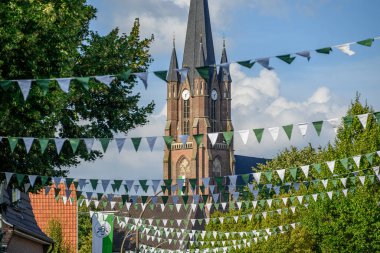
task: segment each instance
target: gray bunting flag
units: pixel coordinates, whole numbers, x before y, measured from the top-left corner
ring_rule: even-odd
[[[118,148],[119,154],[123,148],[126,138],[115,138],[116,143]]]
[[[186,145],[187,141],[189,137],[189,135],[179,135],[179,139],[180,139],[182,144],[185,145]]]
[[[262,58],[260,59],[256,59],[256,63],[257,62],[263,67],[269,70],[273,70],[274,68],[270,66],[269,65],[269,58]]]
[[[109,202],[111,202],[113,200],[114,196],[114,194],[107,194],[108,203]]]
[[[23,139],[25,147],[27,154],[28,154],[30,150],[33,143],[34,139],[33,137],[24,137]]]
[[[130,196],[132,204],[133,203],[137,203],[137,198],[139,197],[135,195],[131,195],[133,196]],[[137,186],[138,186],[138,185],[137,184]]]
[[[174,192],[176,191],[177,187],[176,185],[172,185],[171,187],[171,191]]]
[[[86,138],[84,139],[83,139],[85,143],[87,150],[88,154],[89,153],[93,150],[92,149],[94,142],[95,139],[93,138]]]
[[[253,190],[252,192],[255,198],[256,200],[259,192],[259,190]]]
[[[63,145],[66,140],[67,139],[59,138],[55,138],[54,140],[55,142],[57,154],[59,155],[62,149]]]
[[[230,73],[230,63],[228,62],[224,63],[221,63],[219,66],[224,70],[227,75],[231,74]]]
[[[134,189],[136,193],[137,194],[139,190],[140,186],[141,185],[134,185]]]
[[[215,185],[210,185],[209,188],[211,193],[214,193],[215,187]]]
[[[178,69],[177,71],[180,75],[181,76],[181,80],[180,84],[182,84],[186,81],[187,75],[188,77],[189,68],[181,68],[183,69]]]
[[[219,198],[220,195],[218,194],[212,194],[213,198],[213,199],[215,203],[218,202]]]
[[[69,198],[71,194],[72,191],[67,189],[65,190],[66,194],[66,198]]]
[[[179,199],[179,197],[175,195],[173,195],[172,198],[173,204],[177,204]]]
[[[278,195],[280,194],[280,186],[277,186],[273,187],[274,190],[277,196]]]
[[[78,188],[82,190],[83,190],[83,188],[86,184],[86,179],[79,179],[78,182]]]
[[[195,195],[194,194],[193,199],[194,204],[198,204],[199,202],[200,196],[199,195]]]
[[[24,101],[26,101],[29,94],[29,93],[31,86],[32,80],[17,80],[19,86],[24,98]]]
[[[9,172],[5,172],[6,180],[6,185],[5,186],[7,187],[9,183],[10,182],[12,177],[14,173]]]
[[[236,185],[237,179],[237,175],[230,175],[229,177],[228,175],[230,182],[231,185]]]
[[[184,179],[177,179],[177,182],[178,190],[181,191],[184,183]]]
[[[234,192],[232,195],[234,201],[238,201],[239,193],[240,192]]]
[[[70,92],[69,91],[70,83],[72,79],[73,78],[59,78],[55,80],[58,82],[58,83],[62,91],[64,91],[66,93]]]
[[[45,188],[45,195],[48,195],[51,189],[51,187],[47,186]]]
[[[157,193],[157,190],[161,182],[161,180],[152,180],[152,186],[154,193]]]
[[[254,187],[253,189],[254,185],[252,184],[248,184],[249,189],[252,194],[253,192],[253,191]]]
[[[91,199],[93,195],[93,192],[86,192],[86,196],[88,200],[92,200]]]
[[[110,87],[110,85],[115,78],[115,77],[109,75],[105,75],[103,76],[95,76],[95,79],[102,83],[103,83],[108,87]]]
[[[300,52],[296,53],[296,54],[301,56],[307,58],[308,62],[309,61],[311,57],[310,56],[310,52],[308,51],[304,51]]]
[[[125,183],[129,192],[130,192],[134,183],[134,180],[126,180]]]
[[[27,193],[31,185],[30,183],[26,183],[25,185],[24,183],[24,192]]]
[[[157,138],[156,136],[154,137],[146,137],[146,139],[148,143],[151,153],[152,152]]]
[[[210,180],[210,178],[203,178],[202,180],[205,187],[208,188]]]
[[[105,193],[107,189],[110,182],[110,180],[101,180],[102,184],[102,186]]]
[[[59,188],[58,187],[61,181],[61,177],[53,177],[53,181],[55,185],[55,188]]]
[[[28,178],[31,185],[33,187],[37,178],[37,175],[28,175]]]
[[[157,204],[158,196],[153,196],[151,199],[152,204],[156,205]]]
[[[148,85],[148,72],[142,72],[138,73],[133,73],[133,75],[137,76],[142,81],[144,85],[145,89],[147,89]]]

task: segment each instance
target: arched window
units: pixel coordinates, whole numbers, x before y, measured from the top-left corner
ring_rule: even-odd
[[[186,100],[183,100],[183,134],[185,135],[189,135],[190,131],[190,99]]]
[[[217,132],[217,128],[216,125],[217,121],[216,112],[216,102],[218,101],[214,100],[211,100],[211,132]]]
[[[222,166],[220,161],[218,157],[216,157],[213,162],[212,167],[213,165],[212,169],[212,173],[214,177],[220,177],[222,173]]]
[[[183,156],[178,160],[177,165],[177,176],[181,178],[190,178],[191,176],[191,172],[190,161],[184,156]]]

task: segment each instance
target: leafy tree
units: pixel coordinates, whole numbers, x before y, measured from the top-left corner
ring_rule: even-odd
[[[307,187],[302,185],[296,196],[334,190],[342,194],[336,195],[331,200],[326,196],[316,202],[310,200],[308,208],[291,201],[292,205],[296,206],[297,210],[294,214],[288,210],[289,204],[285,205],[280,201],[273,201],[274,206],[271,210],[259,204],[255,209],[250,206],[245,206],[240,210],[232,210],[227,213],[214,213],[213,217],[230,217],[235,215],[252,213],[254,217],[258,214],[258,218],[254,218],[251,221],[239,219],[237,225],[232,219],[224,224],[210,222],[206,229],[222,231],[246,231],[257,230],[296,222],[300,222],[301,226],[284,234],[279,234],[279,230],[273,231],[275,235],[265,239],[261,238],[257,244],[253,243],[251,248],[230,251],[232,252],[380,252],[380,214],[379,203],[380,189],[377,179],[373,176],[374,184],[368,179],[364,186],[350,179],[346,186],[351,189],[347,198],[340,192],[343,186],[333,183],[329,183],[326,189],[319,184]],[[286,149],[269,162],[259,166],[258,170],[262,172],[262,187],[266,184],[280,185],[281,181],[274,170],[286,168],[294,168],[308,164],[321,164],[321,169],[319,173],[310,168],[309,174],[315,179],[331,178],[330,182],[338,181],[339,175],[347,174],[347,170],[340,162],[336,163],[333,177],[324,162],[354,156],[359,154],[367,155],[380,149],[380,125],[370,113],[365,130],[356,116],[352,116],[373,112],[372,108],[360,102],[360,98],[358,94],[348,109],[343,125],[338,129],[337,136],[333,143],[324,148],[315,149],[310,145],[300,150],[294,147]],[[358,175],[371,175],[373,170],[366,170],[379,163],[380,159],[376,156],[370,156],[361,160],[359,168],[349,159],[349,171],[359,170]],[[273,198],[278,199],[295,195],[283,188],[278,197],[273,191],[269,192],[261,191],[257,201]],[[285,182],[311,180],[304,177],[303,172],[297,172],[295,179],[290,173],[286,173]],[[260,214],[264,211],[268,212],[268,218],[264,219]],[[280,215],[272,210],[278,208],[284,210]],[[253,199],[251,195],[246,200]]]
[[[52,253],[68,253],[72,252],[72,251],[69,246],[63,239],[62,225],[61,225],[60,221],[52,219],[48,221],[48,226],[47,233],[50,238],[53,239],[54,243],[54,247]]]
[[[145,71],[152,60],[148,50],[154,38],[140,39],[140,26],[137,19],[130,33],[119,35],[118,29],[112,30],[109,34],[102,36],[88,29],[90,21],[95,18],[96,9],[87,4],[85,0],[33,1],[34,0],[22,1],[12,0],[0,2],[0,80],[57,78],[74,76],[81,77],[123,73],[108,87],[90,78],[88,85],[77,81],[71,81],[69,94],[63,93],[55,81],[49,84],[48,90],[34,82],[28,98],[25,103],[16,82],[0,82],[0,136],[44,137],[48,138],[53,136],[76,138],[94,137],[101,138],[111,138],[115,132],[126,133],[137,126],[147,123],[147,115],[153,112],[154,102],[144,106],[139,105],[140,95],[131,93],[137,83],[135,78],[127,73]],[[20,140],[13,153],[6,138],[0,142],[0,157],[1,171],[52,176],[65,175],[68,167],[77,165],[81,160],[92,161],[102,156],[101,151],[94,151],[88,154],[84,143],[80,143],[77,153],[73,154],[69,142],[65,143],[59,156],[56,151],[52,140],[43,154],[37,140],[27,155]]]

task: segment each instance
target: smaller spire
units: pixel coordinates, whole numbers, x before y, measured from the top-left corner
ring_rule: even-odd
[[[232,80],[229,72],[226,68],[220,67],[218,76],[219,82],[226,81],[231,82]],[[223,38],[223,47],[221,60],[221,64],[229,62],[228,61],[226,49],[225,42],[225,38]]]
[[[172,53],[171,57],[170,64],[167,76],[167,81],[170,82],[176,82],[180,81],[178,71],[177,73],[178,65],[177,56],[175,46],[175,38],[173,33],[173,46]]]
[[[200,46],[198,54],[198,61],[196,65],[196,67],[203,67],[205,64],[205,58],[203,46],[203,36],[204,35],[200,34]]]

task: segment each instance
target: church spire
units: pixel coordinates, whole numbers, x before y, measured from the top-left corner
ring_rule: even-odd
[[[220,82],[222,81],[226,81],[231,82],[232,80],[229,71],[224,67],[220,67],[219,69],[219,73],[218,78]],[[226,53],[225,38],[223,41],[223,47],[221,61],[220,63],[222,64],[224,63],[228,63],[227,52]]]
[[[172,53],[171,57],[170,64],[167,76],[167,81],[170,82],[178,82],[179,79],[177,70],[178,68],[178,64],[176,51],[175,46],[175,39],[173,36],[173,46]]]
[[[201,56],[200,52],[202,46],[204,61],[204,65],[215,65],[215,58],[212,34],[210,18],[208,4],[208,0],[191,0],[187,28],[186,41],[185,43],[183,61],[183,67],[187,67],[190,68],[189,74],[189,78],[191,86],[193,85],[194,74],[196,73],[195,67],[197,67],[198,63],[202,61]]]

